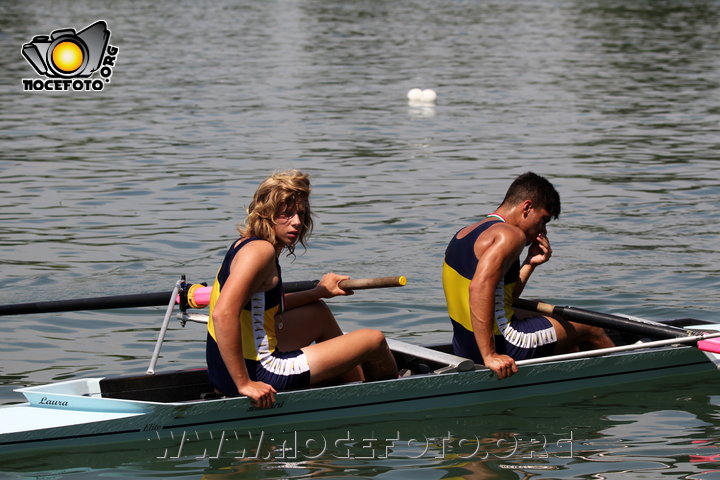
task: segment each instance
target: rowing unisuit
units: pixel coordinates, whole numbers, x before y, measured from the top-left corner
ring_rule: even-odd
[[[277,350],[276,316],[283,312],[283,293],[281,277],[278,284],[267,292],[255,292],[242,310],[238,320],[241,324],[242,349],[249,375],[252,380],[265,382],[280,390],[305,387],[310,383],[309,365],[302,351],[284,352]],[[232,243],[218,272],[212,290],[209,307],[209,316],[206,352],[209,379],[213,386],[226,395],[239,395],[237,389],[222,359],[217,343],[217,338],[212,318],[213,309],[218,300],[224,284],[230,274],[230,267],[235,256],[244,245],[260,239],[255,237]],[[277,273],[280,278],[280,266],[276,258]]]
[[[458,238],[458,233],[454,235],[447,248],[443,265],[442,280],[449,314],[453,328],[453,349],[455,354],[482,363],[482,358],[474,336],[470,313],[469,287],[478,263],[474,250],[475,243],[479,236],[492,226],[504,220],[499,219],[483,222],[462,238]],[[512,307],[514,287],[519,278],[520,264],[517,258],[495,288],[495,320],[494,325],[495,345],[497,353],[509,355],[516,359],[528,358],[553,353],[556,335],[550,322],[543,317],[534,317],[518,321]]]

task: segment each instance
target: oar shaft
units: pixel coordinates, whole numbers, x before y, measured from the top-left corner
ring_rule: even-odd
[[[57,312],[110,309],[167,305],[171,297],[173,291],[84,298],[66,300],[26,303],[6,305],[0,305],[0,316]],[[352,290],[359,289],[394,287],[405,285],[406,281],[404,276],[358,279],[350,279],[340,282],[341,288]],[[319,283],[318,279],[308,281],[292,281],[283,283],[283,288],[286,293],[290,293],[312,289]]]
[[[73,311],[78,310],[91,310],[149,306],[164,305],[170,300],[171,291],[149,293],[86,298],[67,300],[40,302],[35,302],[0,306],[0,316],[5,315],[31,314],[40,313]]]
[[[556,316],[569,321],[636,334],[653,338],[666,339],[686,337],[692,333],[684,329],[668,325],[640,321],[621,316],[591,311],[573,307],[560,307],[541,302],[518,299],[512,303],[515,307]]]
[[[26,303],[6,305],[0,305],[0,316],[57,312],[110,309],[167,305],[173,291],[151,293],[82,298],[66,300]],[[318,281],[298,281],[285,283],[284,288],[286,292],[300,291],[312,288],[316,285]]]

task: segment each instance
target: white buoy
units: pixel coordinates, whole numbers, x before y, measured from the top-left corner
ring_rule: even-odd
[[[422,90],[418,88],[413,88],[408,91],[407,96],[409,102],[417,102],[421,101],[422,94]]]
[[[429,89],[413,88],[408,91],[407,96],[409,105],[414,106],[430,106],[435,104],[437,97],[436,91]]]
[[[437,99],[437,95],[435,91],[431,89],[424,89],[421,93],[421,101],[424,103],[435,103],[436,99]]]

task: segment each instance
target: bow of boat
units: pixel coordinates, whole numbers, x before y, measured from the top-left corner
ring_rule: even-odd
[[[26,403],[6,406],[0,409],[0,447],[7,445],[19,445],[45,439],[54,439],[58,440],[82,437],[86,438],[101,434],[112,424],[124,424],[126,429],[130,425],[143,423],[139,418],[152,411],[152,404],[116,399],[110,399],[102,397],[99,378],[88,378],[17,389],[27,399]]]

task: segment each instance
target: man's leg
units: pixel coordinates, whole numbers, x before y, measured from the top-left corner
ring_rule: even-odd
[[[587,325],[547,316],[545,317],[552,323],[557,335],[557,342],[555,352],[557,354],[613,347],[615,345],[602,328]]]

